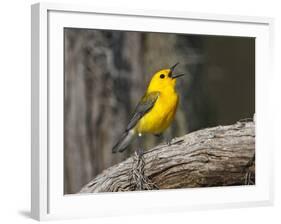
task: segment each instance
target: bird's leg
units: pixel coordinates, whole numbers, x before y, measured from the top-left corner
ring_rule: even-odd
[[[132,176],[135,182],[135,190],[143,190],[144,188],[144,181],[143,181],[145,177],[144,170],[144,166],[145,164],[143,156],[143,150],[144,152],[142,145],[141,136],[142,136],[140,132],[137,137],[137,149],[135,153],[136,154],[136,158],[133,165]]]
[[[159,134],[154,134],[155,137],[156,135],[156,137],[164,139],[165,143],[168,145],[172,144],[171,143],[171,138],[168,137],[170,136],[166,136],[168,135],[161,133],[157,133]]]
[[[164,140],[168,146],[172,145],[173,144],[178,144],[183,142],[185,140],[180,139],[182,140],[179,140],[172,142],[173,139],[171,135],[169,134],[167,135],[167,134],[161,136],[164,136]]]
[[[136,152],[139,157],[142,157],[144,152],[142,145],[142,138],[141,140],[142,135],[140,132],[137,137],[137,146],[138,144]]]
[[[145,166],[144,151],[141,142],[141,135],[139,134],[137,138],[137,143],[138,147],[135,153],[135,155],[133,161],[132,172],[130,181],[130,185],[133,179],[132,190],[146,190],[159,189],[145,174]]]
[[[164,136],[163,135],[162,133],[161,133],[157,133],[159,134],[155,134],[153,135],[159,138]]]
[[[161,133],[155,134],[153,135],[159,138],[161,137],[164,138],[165,143],[169,146],[170,144],[171,146],[171,140],[172,140],[171,136],[166,134]]]
[[[171,136],[169,136],[165,135],[164,138],[167,145],[170,146],[172,143],[171,144],[172,140]]]

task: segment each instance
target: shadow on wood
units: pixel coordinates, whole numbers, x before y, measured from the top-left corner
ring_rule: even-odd
[[[160,189],[170,189],[196,187],[227,186],[251,184],[255,184],[255,126],[254,122],[244,122],[240,121],[235,124],[227,126],[218,126],[197,131],[178,138],[173,139],[172,145],[159,145],[145,152],[143,156],[144,164],[144,174]],[[131,181],[131,173],[134,163],[134,155],[124,161],[105,170],[81,189],[80,193],[102,192],[131,191],[136,184]]]

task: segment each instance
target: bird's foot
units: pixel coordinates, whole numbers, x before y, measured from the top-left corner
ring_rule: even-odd
[[[168,146],[170,146],[172,143],[172,138],[170,137],[166,137],[165,135],[165,141]]]
[[[179,144],[185,141],[182,139],[179,140],[177,140],[173,142],[171,140],[171,145],[175,144]]]
[[[139,147],[136,151],[136,153],[139,158],[143,157],[144,151],[142,147]]]
[[[166,144],[169,146],[182,143],[183,142],[185,141],[182,139],[173,141],[173,139],[169,139],[171,140],[166,141]]]
[[[135,155],[133,158],[132,172],[131,173],[130,180],[131,190],[148,190],[159,189],[159,188],[149,177],[145,175],[144,169],[145,165],[145,162],[143,154],[143,150],[139,152],[139,150],[138,149],[135,153]]]

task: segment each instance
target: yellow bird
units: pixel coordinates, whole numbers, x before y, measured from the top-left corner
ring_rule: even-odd
[[[134,114],[131,119],[125,131],[118,142],[113,146],[112,153],[124,151],[136,136],[140,137],[144,134],[148,134],[161,135],[170,125],[174,119],[178,104],[179,98],[178,94],[175,89],[176,83],[176,78],[185,75],[183,74],[173,74],[174,70],[178,63],[177,63],[168,69],[164,69],[157,72],[153,75],[145,93],[136,107]],[[137,149],[140,150],[138,153],[143,153],[142,149]]]

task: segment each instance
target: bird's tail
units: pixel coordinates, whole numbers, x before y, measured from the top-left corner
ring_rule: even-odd
[[[117,143],[113,146],[112,151],[114,153],[119,152],[123,152],[134,139],[134,138],[136,135],[135,136],[135,132],[132,128],[131,130],[125,131]]]

